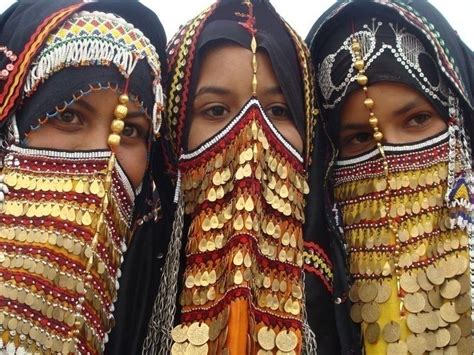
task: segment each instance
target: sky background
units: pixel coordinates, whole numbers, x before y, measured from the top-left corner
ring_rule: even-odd
[[[167,33],[168,40],[177,31],[180,25],[186,22],[207,6],[214,2],[213,0],[141,0],[141,2],[155,11],[160,19]],[[295,29],[304,38],[315,21],[335,0],[273,0],[272,3],[278,11]],[[472,24],[472,9],[474,2],[471,0],[431,0],[430,2],[446,17],[455,30],[457,30],[461,37],[471,49],[474,49],[474,27]],[[2,12],[15,2],[12,0],[0,0],[0,12]]]

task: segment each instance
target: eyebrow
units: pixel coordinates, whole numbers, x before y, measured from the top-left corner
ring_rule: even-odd
[[[143,117],[146,118],[147,114],[143,111],[135,111],[131,112],[129,111],[125,119],[135,118],[139,117]]]
[[[213,86],[203,86],[197,90],[195,96],[195,98],[201,95],[206,94],[213,94],[225,96],[223,95],[229,95],[232,91],[228,89],[223,87]]]
[[[82,107],[88,111],[93,114],[95,114],[97,113],[95,107],[86,101],[84,100],[79,100],[74,103]]]
[[[366,123],[352,123],[344,124],[341,128],[340,132],[342,132],[350,130],[358,130],[365,129],[370,126],[368,122]]]
[[[423,100],[419,97],[415,97],[415,98],[407,103],[401,107],[397,109],[392,112],[392,115],[396,116],[404,114],[408,112],[414,108],[421,103],[423,103]]]
[[[265,95],[274,95],[279,94],[279,95],[283,94],[281,87],[277,85],[270,87],[265,89],[263,93]]]

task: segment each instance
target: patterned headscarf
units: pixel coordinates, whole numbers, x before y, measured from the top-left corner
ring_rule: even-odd
[[[340,211],[334,208],[333,189],[331,183],[332,167],[337,157],[337,132],[339,125],[339,113],[344,102],[351,92],[360,87],[358,80],[359,73],[353,66],[357,56],[352,47],[353,38],[360,44],[365,73],[369,79],[368,87],[376,81],[400,82],[409,85],[423,94],[444,117],[458,117],[453,123],[450,118],[450,133],[464,146],[461,161],[469,160],[470,151],[466,143],[472,134],[473,120],[473,86],[472,53],[463,43],[441,14],[427,2],[387,1],[368,1],[339,2],[326,11],[315,24],[307,37],[318,79],[318,97],[321,107],[321,124],[317,129],[314,159],[322,162],[311,180],[316,189],[313,193],[324,200],[324,204],[314,205],[315,217],[322,221],[311,226],[308,222],[308,234],[316,227],[327,231],[325,238],[330,240],[335,265],[335,308],[343,351],[358,348],[359,337],[348,316],[349,311],[348,290],[344,258],[346,248],[340,227]],[[468,162],[466,172],[469,176],[470,167]]]

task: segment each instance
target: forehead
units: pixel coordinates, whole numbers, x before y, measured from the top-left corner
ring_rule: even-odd
[[[341,116],[341,123],[349,122],[363,118],[368,119],[369,112],[364,105],[364,98],[369,97],[374,100],[374,107],[373,109],[376,114],[385,114],[377,118],[382,119],[406,104],[412,102],[419,104],[427,104],[431,105],[430,101],[421,93],[417,90],[405,84],[394,82],[383,81],[368,86],[367,96],[361,88],[356,90],[349,95],[342,105]]]
[[[232,85],[248,83],[250,85],[252,77],[252,54],[251,50],[233,43],[221,43],[217,45],[212,45],[208,47],[202,52],[201,63],[199,70],[198,85],[202,85],[219,84],[228,86]],[[257,56],[257,61],[258,65],[257,74],[259,81],[259,85],[265,85],[269,83],[272,85],[278,83],[269,57],[265,51],[258,51]]]

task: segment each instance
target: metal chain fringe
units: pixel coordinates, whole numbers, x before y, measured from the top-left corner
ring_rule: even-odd
[[[302,284],[303,291],[302,306],[303,326],[302,330],[303,332],[303,336],[302,353],[305,355],[317,355],[317,343],[315,334],[309,325],[308,321],[308,317],[306,307],[305,284],[305,273],[303,269]]]
[[[155,300],[146,338],[143,345],[142,354],[161,354],[166,355],[170,353],[172,344],[171,331],[173,327],[176,310],[177,291],[180,255],[182,244],[182,236],[184,221],[184,199],[181,191],[179,191],[177,208],[171,238],[161,279],[158,294]]]

